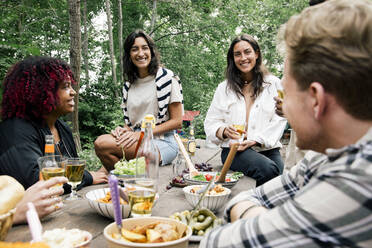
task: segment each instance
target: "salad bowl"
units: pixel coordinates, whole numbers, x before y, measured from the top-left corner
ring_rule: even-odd
[[[219,172],[199,172],[199,175],[195,176],[191,178],[189,174],[185,174],[184,176],[185,182],[189,185],[194,185],[207,184],[215,174],[217,174],[215,180],[219,180],[218,179]],[[224,183],[217,183],[216,181],[216,184],[220,184],[224,187],[232,189],[243,175],[243,173],[239,172],[235,172],[233,173],[229,173],[226,175],[226,179]]]

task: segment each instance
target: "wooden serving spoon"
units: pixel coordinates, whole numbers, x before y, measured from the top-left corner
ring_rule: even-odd
[[[230,150],[229,152],[226,160],[221,171],[221,172],[220,176],[216,182],[219,183],[224,183],[227,172],[229,169],[231,165],[237,151],[237,149],[239,145],[239,143],[233,143],[230,148]]]
[[[189,155],[186,150],[178,134],[176,133],[174,133],[174,136],[177,143],[180,149],[182,154],[184,157],[186,161],[186,163],[189,169],[189,173],[190,179],[195,176],[198,175],[199,175],[199,173],[194,166],[189,156]]]

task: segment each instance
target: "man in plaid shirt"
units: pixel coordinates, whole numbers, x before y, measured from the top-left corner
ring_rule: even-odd
[[[283,105],[284,113],[298,137],[296,145],[302,149],[310,149],[316,151],[307,153],[304,159],[288,172],[271,180],[258,188],[240,193],[229,202],[224,212],[226,220],[230,223],[207,233],[199,247],[372,247],[372,99],[371,95],[372,88],[372,0],[331,0],[322,4],[305,9],[300,15],[292,17],[283,28],[282,37],[286,50],[285,68],[283,82],[285,95]]]

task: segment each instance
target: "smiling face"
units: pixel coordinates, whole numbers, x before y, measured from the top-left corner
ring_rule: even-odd
[[[58,116],[62,116],[65,115],[74,111],[75,102],[74,101],[74,97],[76,94],[75,90],[72,87],[71,81],[67,80],[59,84],[57,92],[58,98],[59,98],[57,107],[54,111]]]
[[[130,58],[133,64],[137,67],[139,74],[141,78],[144,77],[148,75],[148,67],[151,61],[151,53],[149,45],[143,37],[137,37],[134,42],[130,50]]]
[[[251,75],[252,73],[252,69],[255,67],[257,58],[259,54],[255,52],[253,48],[250,44],[249,42],[242,40],[235,44],[233,50],[234,62],[236,67],[240,70],[243,75]]]

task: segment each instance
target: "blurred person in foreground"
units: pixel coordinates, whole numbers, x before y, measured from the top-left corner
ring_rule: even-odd
[[[285,155],[284,168],[288,170],[295,166],[299,161],[303,159],[305,154],[308,151],[299,149],[295,144],[297,139],[296,133],[291,128],[290,131],[290,137],[289,142],[285,151]],[[282,105],[283,100],[282,99],[278,97],[274,97],[275,103],[275,113],[282,117],[285,117],[283,112]],[[325,2],[327,0],[309,0],[309,5],[312,6]]]
[[[67,182],[67,178],[63,177],[55,177],[45,181],[40,181],[29,187],[26,192],[23,186],[16,180],[14,178],[7,175],[0,175],[0,216],[9,214],[15,207],[15,212],[13,218],[13,224],[26,223],[26,213],[28,210],[27,202],[32,202],[40,218],[41,218],[55,211],[61,207],[62,203],[61,197],[59,195],[63,194],[63,187],[52,187],[56,184],[62,184]]]
[[[123,158],[123,149],[127,160],[135,158],[136,148],[140,138],[141,124],[146,114],[153,114],[156,118],[156,125],[153,131],[154,139],[154,143],[158,150],[160,159],[160,166],[170,164],[176,156],[179,148],[174,137],[174,133],[176,129],[182,128],[183,103],[183,99],[181,83],[178,77],[172,71],[161,66],[160,61],[160,56],[153,39],[142,30],[135,30],[126,37],[124,44],[123,67],[124,77],[127,81],[123,84],[123,97],[122,106],[124,117],[124,125],[116,127],[110,134],[105,134],[98,137],[95,142],[95,150],[102,163],[108,171],[113,169],[116,162]]]
[[[0,125],[0,175],[8,175],[13,177],[22,184],[24,188],[28,188],[39,180],[39,167],[37,161],[39,157],[44,156],[45,136],[53,134],[56,154],[71,158],[78,157],[71,129],[59,118],[74,111],[74,97],[76,93],[72,87],[75,82],[73,75],[68,64],[61,60],[49,57],[33,56],[20,61],[10,68],[3,82],[2,114],[2,121]],[[96,172],[84,171],[83,181],[77,188],[108,181],[104,169]],[[70,186],[65,183],[64,187],[66,192],[70,190]]]
[[[231,43],[227,55],[226,80],[219,84],[216,90],[211,104],[208,110],[204,123],[204,129],[208,139],[222,147],[221,159],[224,164],[230,151],[230,143],[239,139],[243,135],[239,145],[238,150],[231,165],[232,171],[239,171],[256,180],[256,187],[281,174],[283,170],[283,162],[279,151],[282,146],[280,140],[286,124],[286,120],[276,115],[274,110],[275,102],[272,97],[277,96],[277,90],[281,88],[280,80],[269,72],[263,64],[263,54],[257,41],[251,35],[243,34],[236,37]],[[240,131],[242,134],[237,131],[238,122],[242,126]]]
[[[228,203],[224,213],[226,220],[232,223],[211,231],[201,242],[201,247],[372,247],[372,155],[372,99],[369,94],[372,90],[372,2],[368,0],[330,0],[322,4],[305,9],[301,14],[292,17],[283,28],[282,36],[286,50],[285,66],[283,84],[285,95],[283,105],[284,113],[298,137],[297,146],[302,149],[311,149],[319,153],[308,152],[303,160],[289,172],[278,177],[253,190],[242,192],[236,196]]]

